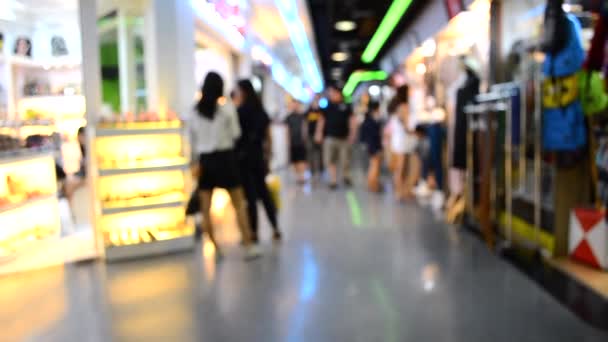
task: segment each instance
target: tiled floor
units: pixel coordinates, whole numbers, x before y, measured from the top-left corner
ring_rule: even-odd
[[[285,187],[281,222],[286,233],[286,240],[281,246],[263,245],[266,256],[248,264],[241,260],[231,224],[221,226],[227,245],[232,245],[225,260],[216,264],[211,250],[199,248],[193,253],[107,265],[100,263],[75,265],[0,278],[0,341],[350,341],[608,341],[608,333],[597,330],[579,319],[513,266],[489,253],[478,239],[467,232],[438,223],[429,212],[414,205],[396,205],[390,198],[370,195],[358,190],[333,192]]]

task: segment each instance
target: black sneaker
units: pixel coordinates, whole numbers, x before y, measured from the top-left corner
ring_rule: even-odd
[[[338,185],[335,183],[333,183],[329,185],[329,190],[330,190],[334,191],[338,189]]]
[[[273,238],[274,242],[280,242],[282,239],[282,233],[278,230],[273,233]]]
[[[344,181],[344,185],[349,188],[352,187],[353,184],[350,178],[345,178]]]

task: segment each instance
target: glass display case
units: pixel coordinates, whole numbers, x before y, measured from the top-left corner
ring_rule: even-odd
[[[0,158],[0,262],[14,259],[21,253],[36,247],[38,243],[54,238],[59,238],[61,229],[57,195],[57,187],[54,158],[51,153],[25,151],[19,152],[3,153]]]
[[[187,201],[191,183],[187,172],[189,164],[184,152],[183,130],[180,122],[175,120],[163,122],[143,122],[100,124],[96,132],[95,156],[98,167],[97,194],[101,210],[98,226],[105,248],[106,259],[110,261],[176,252],[194,247],[194,226],[186,217],[184,208]]]

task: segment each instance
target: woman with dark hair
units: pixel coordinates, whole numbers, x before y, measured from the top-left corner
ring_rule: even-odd
[[[271,141],[270,136],[270,120],[250,80],[239,80],[234,96],[234,100],[238,110],[239,121],[242,129],[242,134],[237,145],[241,175],[243,179],[246,198],[247,198],[249,219],[252,230],[252,237],[254,242],[258,242],[258,223],[257,202],[261,199],[274,232],[273,236],[275,241],[281,240],[281,233],[278,227],[277,210],[265,180],[268,172],[267,159],[269,154]]]
[[[235,209],[239,228],[241,232],[247,260],[261,255],[252,240],[249,222],[246,212],[246,202],[243,190],[235,152],[235,142],[241,135],[241,130],[236,112],[233,108],[223,104],[223,93],[224,83],[220,75],[214,72],[209,72],[206,77],[201,90],[202,95],[200,100],[196,105],[189,123],[189,131],[192,153],[193,175],[198,178],[198,188],[203,218],[203,227],[216,249],[216,255],[221,257],[221,252],[217,243],[210,213],[213,190],[217,188],[223,188],[228,191]]]

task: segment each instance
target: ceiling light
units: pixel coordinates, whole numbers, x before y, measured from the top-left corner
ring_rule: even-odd
[[[380,95],[380,91],[381,91],[379,86],[377,85],[373,85],[369,87],[368,91],[370,95],[370,96],[374,97],[378,97]]]
[[[381,70],[379,71],[357,71],[352,73],[343,89],[343,95],[348,98],[353,94],[356,88],[359,84],[363,82],[376,81],[381,81],[385,80],[388,76],[386,72]]]
[[[343,20],[336,22],[334,27],[335,27],[336,30],[346,32],[356,29],[357,25],[354,21],[350,20]]]
[[[298,12],[298,1],[294,0],[274,0],[275,4],[280,13],[283,20],[288,30],[290,39],[303,69],[303,76],[314,92],[321,92],[323,88],[323,81],[319,70],[317,61],[313,55],[313,51],[299,13]]]
[[[338,62],[342,62],[346,61],[349,57],[349,54],[345,52],[334,52],[331,56],[332,60]]]
[[[371,63],[376,57],[402,17],[408,9],[413,1],[414,0],[393,0],[393,1],[381,23],[366,48],[362,56],[362,61],[365,63]]]

